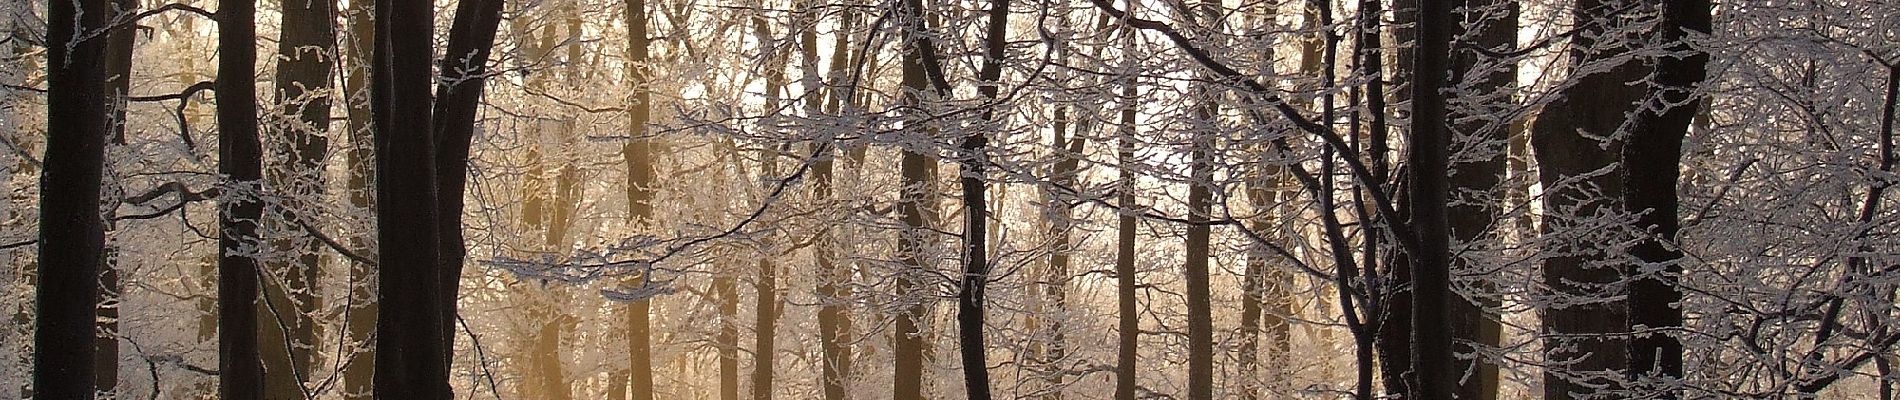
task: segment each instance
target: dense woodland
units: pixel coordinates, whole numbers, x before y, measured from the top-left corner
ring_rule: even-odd
[[[1900,91],[1900,4],[1892,0],[374,0],[18,0],[0,2],[0,319],[0,398],[73,399],[1191,399],[1893,399],[1900,339],[1900,207],[1886,190],[1898,182],[1893,134]]]

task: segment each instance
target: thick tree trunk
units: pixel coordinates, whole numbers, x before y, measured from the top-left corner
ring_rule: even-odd
[[[1662,24],[1658,29],[1661,43],[1682,56],[1656,59],[1654,78],[1662,111],[1645,110],[1640,114],[1622,155],[1625,170],[1623,199],[1627,211],[1637,215],[1637,233],[1642,236],[1630,253],[1642,264],[1626,266],[1624,274],[1634,280],[1629,293],[1629,322],[1632,329],[1642,329],[1630,342],[1629,373],[1640,389],[1659,391],[1658,398],[1673,399],[1679,394],[1668,385],[1683,375],[1683,346],[1673,330],[1682,329],[1683,313],[1678,304],[1684,297],[1676,284],[1682,270],[1679,261],[1683,255],[1674,245],[1679,228],[1677,184],[1680,172],[1682,145],[1697,111],[1694,91],[1707,77],[1708,54],[1694,49],[1686,40],[1690,34],[1710,34],[1712,7],[1708,0],[1662,2]],[[1890,143],[1882,143],[1882,169],[1891,167]],[[1644,265],[1662,265],[1661,271],[1651,271]]]
[[[1451,164],[1448,214],[1452,240],[1459,243],[1480,243],[1501,224],[1502,186],[1505,178],[1512,121],[1485,117],[1506,114],[1498,110],[1510,105],[1517,68],[1513,65],[1492,65],[1495,61],[1475,51],[1464,50],[1452,53],[1451,70],[1475,98],[1463,101],[1464,108],[1448,110],[1448,121],[1457,121],[1451,142],[1459,149],[1474,149],[1475,156],[1461,156],[1464,161]],[[1465,256],[1452,258],[1454,274],[1472,282],[1468,296],[1450,296],[1449,310],[1456,353],[1471,354],[1471,358],[1459,357],[1452,369],[1453,378],[1458,379],[1457,394],[1459,399],[1492,400],[1497,399],[1498,375],[1497,365],[1476,354],[1482,348],[1500,345],[1501,326],[1497,315],[1488,311],[1501,304],[1488,273],[1470,259],[1481,252],[1464,251]],[[1514,49],[1518,28],[1516,3],[1496,0],[1481,0],[1467,3],[1470,8],[1460,12],[1460,21],[1475,21],[1461,34],[1478,47],[1498,52]]]
[[[898,210],[903,227],[900,232],[896,251],[901,267],[896,286],[897,314],[893,342],[893,400],[923,400],[923,366],[926,356],[926,344],[919,322],[926,317],[926,304],[930,301],[926,283],[931,267],[923,253],[926,241],[933,235],[936,195],[934,183],[936,163],[927,155],[906,147],[901,153],[899,169],[900,177]],[[905,48],[901,60],[902,103],[909,107],[924,107],[931,80],[927,64],[935,57],[934,48],[926,35],[927,26],[922,0],[901,0],[899,20],[903,27]],[[908,114],[904,128],[918,140],[932,140],[936,130],[927,127],[923,113]]]
[[[112,98],[108,95],[106,69],[106,40],[74,40],[89,31],[104,28],[111,17],[107,0],[80,0],[47,3],[48,20],[76,22],[47,24],[46,43],[74,43],[69,46],[47,47],[47,140],[41,177],[40,230],[36,296],[33,389],[39,399],[93,399],[95,380],[95,323],[100,267],[104,261],[104,225],[99,211],[105,145],[109,134]]]
[[[1409,225],[1416,244],[1408,251],[1407,260],[1413,276],[1412,376],[1416,384],[1407,399],[1432,400],[1451,400],[1458,385],[1453,373],[1452,326],[1448,308],[1456,295],[1451,291],[1450,230],[1447,215],[1451,139],[1452,135],[1446,97],[1441,91],[1448,87],[1454,4],[1447,0],[1418,0],[1420,20],[1431,22],[1419,24],[1412,84],[1412,116],[1407,158],[1411,172],[1406,199],[1410,215]]]
[[[436,146],[431,128],[430,84],[436,80],[431,71],[433,7],[427,0],[378,0],[375,5],[376,25],[371,88],[375,140],[378,240],[378,302],[390,306],[379,313],[376,328],[376,364],[374,384],[376,397],[427,400],[447,400],[453,396],[448,380],[451,340],[447,334],[450,324],[443,306],[442,264],[436,174]]]
[[[718,353],[719,391],[721,400],[739,400],[738,330],[738,310],[739,302],[735,275],[736,269],[728,266],[728,270],[714,276],[712,284],[713,294],[718,305],[720,316],[718,333],[715,338],[715,345]]]
[[[335,61],[336,42],[334,2],[330,0],[303,0],[283,2],[278,56],[282,58],[275,73],[276,99],[283,113],[275,124],[283,129],[282,147],[274,152],[281,158],[269,171],[270,186],[287,199],[274,226],[280,238],[272,242],[275,249],[295,256],[295,263],[271,262],[261,284],[265,303],[258,308],[260,349],[266,367],[265,396],[270,399],[305,399],[303,380],[311,374],[317,335],[315,315],[319,307],[314,285],[319,279],[322,245],[301,232],[288,218],[315,219],[313,203],[321,201],[325,184],[324,176],[329,144],[331,71]],[[305,236],[298,247],[290,237]]]
[[[263,208],[261,199],[262,151],[259,135],[255,89],[255,12],[253,0],[219,0],[218,78],[216,83],[219,150],[218,170],[230,184],[220,204],[220,255],[218,263],[219,287],[219,353],[220,397],[226,399],[261,399],[264,370],[259,358],[256,312],[259,268],[257,260],[242,249],[259,244],[258,230]]]
[[[1616,194],[1621,192],[1620,169],[1616,164],[1622,144],[1603,142],[1613,137],[1644,93],[1641,88],[1630,85],[1645,74],[1639,64],[1614,59],[1627,48],[1599,48],[1595,38],[1630,28],[1628,23],[1608,13],[1623,2],[1615,0],[1580,0],[1573,6],[1578,21],[1596,21],[1575,37],[1570,58],[1573,74],[1584,70],[1577,65],[1597,64],[1588,71],[1602,71],[1569,78],[1573,85],[1563,89],[1556,100],[1546,105],[1532,127],[1532,142],[1543,187],[1543,244],[1566,247],[1540,250],[1555,256],[1543,259],[1543,275],[1554,304],[1545,310],[1541,318],[1547,359],[1543,396],[1552,400],[1585,398],[1601,391],[1592,387],[1607,387],[1628,363],[1626,306],[1611,287],[1623,277],[1617,267],[1607,265],[1610,257],[1588,232],[1601,228],[1581,225],[1604,208],[1618,208]],[[1620,63],[1607,69],[1601,66],[1606,62]]]

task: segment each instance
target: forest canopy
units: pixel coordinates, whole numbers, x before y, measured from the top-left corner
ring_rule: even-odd
[[[0,306],[0,398],[77,399],[997,399],[1893,399],[1900,340],[1900,206],[1885,195],[1898,182],[1893,134],[1900,95],[1900,4],[1891,1],[1679,0],[24,0],[0,3]]]

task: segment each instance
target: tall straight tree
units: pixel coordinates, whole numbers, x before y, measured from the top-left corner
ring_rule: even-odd
[[[1119,166],[1117,190],[1117,250],[1115,271],[1117,300],[1117,355],[1115,400],[1134,400],[1137,395],[1139,324],[1138,306],[1136,297],[1138,284],[1135,266],[1137,231],[1135,191],[1136,175],[1134,170],[1136,143],[1136,123],[1140,104],[1137,75],[1135,71],[1137,30],[1130,28],[1121,31],[1120,42],[1123,66],[1120,96],[1117,100],[1120,114],[1117,126],[1117,162]],[[1134,0],[1127,0],[1126,4],[1132,9]]]
[[[345,152],[348,174],[347,185],[348,189],[347,200],[352,208],[367,210],[373,209],[374,144],[371,135],[372,121],[369,97],[369,78],[375,25],[370,1],[350,1],[346,17],[348,32],[340,59],[344,64],[343,97],[347,103],[347,130],[348,146]],[[379,310],[375,289],[375,266],[352,258],[349,268],[348,315],[345,321],[349,352],[340,355],[346,363],[343,373],[343,395],[346,400],[370,399],[373,393],[374,347],[373,343],[374,329]],[[363,257],[376,257],[375,242],[369,235],[355,234],[349,240],[349,248]]]
[[[655,166],[655,139],[646,137],[651,107],[651,69],[648,64],[650,43],[646,0],[626,0],[626,20],[629,41],[627,57],[630,65],[627,71],[630,86],[628,140],[622,147],[622,156],[627,168],[627,196],[630,222],[635,226],[648,226],[652,224],[654,200],[658,192],[658,178]],[[621,374],[632,394],[631,400],[652,400],[654,387],[651,354],[651,299],[640,299],[630,302],[625,312],[628,318],[626,332],[629,342],[629,363],[627,371]]]
[[[112,99],[107,95],[106,42],[102,37],[81,40],[87,33],[106,27],[111,15],[107,0],[79,0],[47,3],[47,20],[73,22],[46,24],[46,43],[72,43],[47,47],[47,140],[40,181],[41,192],[35,313],[33,393],[38,399],[94,399],[95,323],[99,273],[104,251],[104,224],[99,211],[105,146],[108,134]]]
[[[1190,400],[1211,400],[1213,396],[1213,333],[1209,273],[1212,205],[1214,185],[1214,148],[1220,126],[1218,108],[1219,91],[1205,83],[1194,89],[1193,128],[1190,149],[1184,279],[1186,286],[1186,303],[1188,347],[1188,391],[1186,397]],[[1220,0],[1202,0],[1187,18],[1210,32],[1219,30],[1223,13]]]
[[[1680,227],[1677,192],[1683,141],[1697,112],[1696,89],[1706,78],[1709,55],[1688,43],[1691,34],[1708,35],[1712,28],[1712,4],[1707,0],[1661,1],[1661,26],[1656,33],[1660,43],[1675,54],[1654,61],[1655,105],[1642,110],[1637,116],[1629,140],[1621,153],[1625,169],[1623,199],[1626,210],[1636,215],[1640,239],[1631,251],[1638,263],[1625,267],[1624,275],[1632,278],[1629,297],[1629,321],[1631,328],[1655,331],[1634,336],[1630,344],[1629,375],[1644,389],[1658,390],[1657,398],[1674,399],[1678,394],[1667,385],[1683,376],[1683,345],[1671,330],[1683,327],[1683,313],[1678,304],[1684,297],[1676,282],[1683,271],[1679,263],[1683,255],[1674,245]],[[1661,265],[1661,270],[1651,270],[1648,265]]]
[[[1418,0],[1418,10],[1422,23],[1417,27],[1418,37],[1414,54],[1412,92],[1413,113],[1406,160],[1412,170],[1406,196],[1414,245],[1408,249],[1407,260],[1413,276],[1412,330],[1411,343],[1413,388],[1407,399],[1434,400],[1451,400],[1457,386],[1453,365],[1451,319],[1447,312],[1453,296],[1450,280],[1450,232],[1447,216],[1451,137],[1451,121],[1443,88],[1448,88],[1454,3],[1450,0]]]
[[[985,320],[985,292],[989,274],[988,247],[987,243],[989,210],[985,193],[987,189],[986,172],[988,168],[988,130],[1000,126],[995,116],[994,108],[987,108],[982,112],[983,125],[964,134],[959,149],[960,183],[964,208],[963,257],[964,265],[959,294],[957,314],[960,350],[967,398],[974,400],[987,400],[991,398],[984,330]],[[1002,70],[1006,47],[1009,0],[991,0],[985,36],[985,60],[978,74],[980,94],[993,102],[999,95]]]
[[[1596,239],[1583,236],[1588,217],[1615,208],[1621,185],[1617,163],[1621,142],[1610,142],[1644,93],[1642,89],[1629,84],[1643,78],[1644,72],[1638,64],[1619,57],[1629,49],[1617,41],[1631,23],[1614,12],[1627,2],[1620,0],[1577,0],[1572,9],[1581,33],[1574,36],[1568,58],[1572,74],[1553,102],[1546,104],[1530,130],[1542,189],[1544,246],[1572,246],[1568,248],[1546,248],[1540,250],[1553,255],[1542,259],[1543,279],[1553,305],[1543,311],[1541,320],[1547,361],[1543,392],[1545,399],[1558,400],[1585,398],[1607,387],[1615,371],[1627,366],[1627,309],[1612,288],[1622,277]]]
[[[104,252],[100,273],[100,299],[97,312],[95,387],[100,393],[114,393],[118,386],[119,336],[120,305],[123,301],[123,281],[120,276],[118,250],[109,246]],[[126,145],[128,95],[130,86],[133,51],[137,34],[136,26],[127,24],[113,29],[108,35],[106,67],[110,82],[107,95],[111,97],[112,122],[108,143],[113,146]],[[111,0],[118,13],[137,13],[138,2],[134,0]],[[117,224],[108,219],[105,226],[108,231],[117,230]],[[105,205],[107,210],[116,210],[116,204]]]
[[[258,231],[263,209],[261,188],[262,150],[258,130],[257,103],[255,91],[255,0],[220,0],[218,26],[217,120],[219,129],[218,170],[226,179],[226,191],[220,202],[218,275],[219,355],[220,399],[257,399],[262,397],[264,370],[260,360],[257,339],[256,301],[258,296],[258,261],[246,248],[259,245]]]
[[[442,309],[441,266],[435,157],[436,151],[431,126],[430,84],[435,81],[431,71],[433,10],[431,2],[423,0],[378,0],[374,7],[376,22],[371,89],[375,141],[378,243],[378,300],[383,306],[376,323],[375,397],[382,398],[445,400],[453,397],[448,382],[449,341],[445,335],[448,324]]]
[[[925,277],[932,275],[923,251],[936,219],[935,161],[914,146],[905,146],[901,151],[899,170],[900,177],[898,210],[903,224],[897,245],[897,256],[902,267],[896,288],[899,310],[895,323],[893,359],[893,400],[923,400],[923,368],[927,347],[919,325],[926,316]],[[939,66],[935,65],[936,57],[934,45],[931,41],[922,0],[901,0],[898,19],[902,25],[904,50],[901,60],[902,103],[913,109],[924,109],[928,99],[947,94]],[[904,129],[918,142],[933,141],[936,130],[928,127],[926,112],[906,116]]]
[[[292,0],[283,2],[277,55],[281,58],[275,73],[275,99],[283,113],[277,124],[284,133],[275,152],[280,164],[266,171],[271,187],[281,191],[289,203],[277,212],[286,220],[295,218],[306,222],[315,215],[293,215],[313,209],[308,202],[321,201],[324,185],[324,175],[329,145],[331,71],[335,64],[336,22],[333,0]],[[313,350],[317,344],[317,321],[315,317],[319,306],[314,285],[319,279],[321,243],[308,239],[294,247],[288,238],[301,231],[294,222],[279,222],[280,237],[272,247],[296,256],[293,264],[269,263],[261,288],[264,295],[264,306],[258,307],[260,347],[267,369],[274,372],[265,376],[265,396],[272,399],[301,399],[307,396],[301,382],[312,373]]]
[[[1455,148],[1473,150],[1471,156],[1460,156],[1451,165],[1448,214],[1449,229],[1453,241],[1460,243],[1479,243],[1500,224],[1503,189],[1512,121],[1485,116],[1508,114],[1496,111],[1512,104],[1510,100],[1517,69],[1507,60],[1500,62],[1472,49],[1452,52],[1452,80],[1470,88],[1462,92],[1472,98],[1460,100],[1464,107],[1449,109],[1447,120],[1456,128],[1451,142]],[[1452,259],[1453,273],[1475,282],[1474,287],[1479,290],[1466,298],[1451,296],[1449,307],[1456,352],[1473,356],[1459,358],[1452,372],[1455,376],[1470,376],[1459,381],[1457,396],[1462,399],[1493,400],[1497,398],[1498,372],[1496,364],[1486,362],[1476,353],[1483,346],[1500,345],[1501,327],[1496,315],[1486,311],[1499,303],[1488,275],[1468,256],[1478,253],[1467,251]],[[1516,3],[1496,0],[1474,0],[1459,12],[1459,21],[1467,21],[1458,37],[1478,48],[1494,51],[1508,51],[1514,47],[1518,30]]]
[[[849,292],[845,284],[849,279],[849,272],[837,262],[838,242],[830,225],[821,225],[815,239],[814,256],[819,273],[817,292],[820,303],[818,314],[821,355],[821,377],[825,400],[845,400],[851,373],[851,323],[846,308]],[[812,165],[812,190],[821,207],[828,209],[835,207],[833,200],[835,159],[838,145],[836,137],[824,137],[812,146],[819,146],[818,158]],[[834,31],[833,49],[827,79],[838,82],[843,80],[848,71],[850,33],[855,24],[855,13],[847,10],[840,13],[839,28]],[[804,79],[809,93],[824,84],[815,77],[817,65],[817,24],[813,23],[801,33],[801,51],[809,76]],[[849,88],[831,87],[826,98],[827,103],[823,113],[830,115],[841,115],[852,97]],[[808,2],[805,14],[814,14],[819,10]],[[815,107],[808,105],[806,109],[814,114]],[[807,103],[816,103],[817,99],[808,99]],[[807,21],[816,21],[812,16]]]

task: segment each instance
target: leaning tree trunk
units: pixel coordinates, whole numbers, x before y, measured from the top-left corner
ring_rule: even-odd
[[[446,364],[453,353],[459,286],[465,255],[462,215],[468,171],[468,159],[476,122],[476,115],[487,77],[486,68],[499,26],[503,0],[467,0],[458,2],[444,54],[457,55],[443,58],[439,68],[442,78],[436,90],[432,110],[426,114],[404,114],[429,117],[427,126],[433,150],[434,195],[433,202],[437,259],[434,281],[435,309],[441,324],[439,330],[442,362]]]
[[[963,257],[964,264],[959,293],[957,314],[959,341],[966,395],[970,400],[987,400],[991,398],[984,330],[986,286],[989,276],[988,246],[987,242],[989,210],[985,193],[987,189],[986,175],[988,166],[988,131],[999,124],[992,107],[982,111],[983,125],[965,134],[959,147],[960,183],[964,208]],[[1009,0],[992,0],[988,14],[984,65],[978,74],[980,93],[991,101],[997,100],[1006,47]]]
[[[106,40],[74,40],[89,31],[105,28],[110,18],[107,0],[49,1],[46,12],[48,20],[76,22],[46,24],[46,43],[74,43],[69,46],[47,46],[47,140],[41,177],[40,228],[35,315],[33,387],[36,397],[51,399],[94,399],[95,325],[99,273],[104,251],[104,225],[99,211],[105,146],[108,134],[112,99],[107,96]]]
[[[259,268],[257,260],[242,249],[259,244],[258,230],[263,208],[260,186],[262,177],[262,151],[259,137],[255,88],[255,19],[254,0],[219,0],[218,40],[217,115],[219,131],[218,170],[228,181],[220,203],[219,228],[220,257],[218,262],[219,356],[220,397],[227,399],[253,399],[261,397],[264,370],[259,358],[256,312]]]
[[[1680,227],[1677,190],[1683,141],[1697,112],[1696,89],[1707,77],[1709,54],[1697,50],[1687,42],[1689,33],[1705,35],[1711,33],[1711,1],[1705,0],[1662,2],[1661,44],[1681,56],[1656,59],[1654,78],[1662,111],[1643,110],[1621,154],[1625,170],[1623,199],[1626,210],[1636,215],[1640,238],[1631,252],[1641,264],[1626,266],[1624,274],[1634,280],[1629,289],[1629,326],[1655,332],[1636,335],[1630,344],[1629,373],[1640,389],[1658,391],[1657,398],[1674,399],[1679,394],[1668,385],[1683,376],[1683,346],[1673,330],[1682,329],[1683,315],[1678,303],[1684,298],[1676,283],[1683,271],[1679,263],[1684,254],[1673,245]],[[1890,143],[1882,143],[1882,168],[1891,167]],[[1640,265],[1663,265],[1662,271],[1650,272]]]

